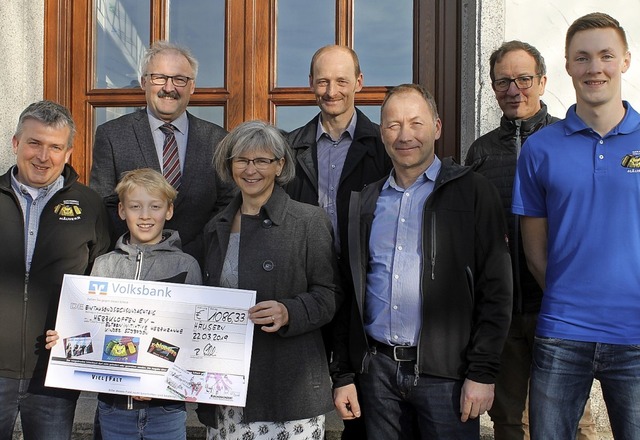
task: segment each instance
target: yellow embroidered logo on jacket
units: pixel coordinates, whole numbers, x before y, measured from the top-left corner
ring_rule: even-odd
[[[60,219],[65,220],[79,219],[82,212],[82,210],[77,200],[65,200],[61,203],[57,204],[54,208],[54,212],[60,216]]]

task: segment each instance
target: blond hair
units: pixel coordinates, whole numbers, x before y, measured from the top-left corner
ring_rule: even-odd
[[[120,202],[124,202],[124,197],[130,192],[137,187],[141,187],[151,194],[156,194],[167,200],[169,204],[173,203],[177,196],[177,192],[175,188],[166,181],[162,174],[157,171],[150,168],[141,168],[122,173],[121,179],[115,189]]]

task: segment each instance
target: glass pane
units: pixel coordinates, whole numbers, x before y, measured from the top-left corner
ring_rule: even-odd
[[[309,66],[312,56],[319,47],[335,43],[335,0],[277,0],[277,19],[276,28],[277,32],[276,65],[276,85],[280,87],[301,86],[308,86]]]
[[[139,66],[150,40],[150,1],[130,0],[94,0],[95,33],[95,69],[94,88],[139,88]]]
[[[94,133],[96,128],[96,127],[106,122],[127,114],[134,112],[144,107],[96,107],[94,110]],[[224,121],[224,108],[219,106],[215,107],[192,106],[188,107],[188,111],[194,115],[200,118],[217,124],[223,127]]]
[[[288,132],[304,125],[319,113],[319,108],[316,106],[276,106],[276,121],[275,125],[279,128]]]
[[[224,107],[220,106],[189,106],[187,109],[190,113],[197,117],[216,124],[224,128]]]
[[[412,82],[413,24],[413,0],[354,0],[354,48],[358,54],[364,77],[364,86],[370,86],[395,85]]]
[[[196,83],[197,87],[224,87],[225,10],[225,1],[219,0],[167,0],[168,18],[168,39],[175,43],[188,47],[199,62],[198,74]]]
[[[126,114],[132,113],[140,109],[140,107],[94,107],[94,124],[93,131],[95,132],[96,127],[106,122],[117,118]]]
[[[372,105],[362,106],[358,105],[357,108],[363,112],[373,123],[379,124],[380,122],[380,105]]]

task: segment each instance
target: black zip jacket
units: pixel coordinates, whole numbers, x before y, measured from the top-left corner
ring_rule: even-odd
[[[542,297],[542,290],[528,269],[519,228],[519,219],[511,212],[512,190],[517,161],[521,147],[529,136],[540,129],[560,119],[548,115],[546,105],[541,102],[541,110],[528,120],[510,120],[503,116],[499,127],[478,138],[471,146],[466,156],[465,165],[471,166],[475,171],[483,175],[496,186],[500,194],[508,226],[514,284],[514,313],[537,313],[540,309]]]
[[[421,289],[423,309],[416,367],[419,373],[454,379],[468,378],[479,383],[493,383],[499,369],[500,356],[510,323],[512,292],[511,264],[506,239],[506,226],[497,190],[483,177],[447,158],[443,162],[433,192],[426,201],[423,216],[422,247],[423,251]],[[334,361],[331,366],[334,388],[353,383],[354,374],[366,372],[369,347],[363,325],[363,311],[369,255],[368,250],[370,232],[377,200],[386,178],[352,195],[349,214],[350,222],[349,239],[351,268],[353,275],[355,293],[348,306],[343,307],[335,329]]]
[[[346,157],[336,195],[336,204],[341,247],[341,256],[347,257],[347,219],[349,204],[349,198],[352,191],[360,191],[367,185],[387,176],[391,170],[392,164],[381,140],[379,126],[371,121],[360,110],[356,109],[357,120],[353,139]],[[319,114],[304,126],[293,131],[287,135],[287,140],[292,149],[296,165],[296,177],[293,181],[286,185],[285,189],[292,199],[318,206],[318,171],[316,134],[319,121]]]
[[[37,378],[31,386],[41,386],[50,353],[44,347],[44,336],[46,329],[54,329],[63,274],[88,274],[95,258],[107,251],[110,243],[109,222],[101,197],[91,189],[77,182],[78,174],[67,164],[63,171],[64,187],[51,198],[41,213],[38,234],[30,270],[26,272],[23,214],[18,200],[11,187],[11,174],[13,167],[0,178],[0,242],[3,248],[0,257],[0,377],[19,379]],[[35,391],[32,387],[31,392],[45,391],[41,389]]]

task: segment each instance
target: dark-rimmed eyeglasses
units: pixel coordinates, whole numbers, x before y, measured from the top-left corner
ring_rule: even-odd
[[[516,87],[520,90],[531,88],[533,85],[533,78],[542,76],[538,74],[539,75],[534,75],[522,76],[515,78],[510,79],[508,78],[497,79],[492,82],[492,86],[495,91],[501,91],[499,92],[507,91],[512,83],[515,83]]]
[[[260,157],[252,159],[249,159],[240,157],[232,158],[232,163],[233,167],[239,170],[247,169],[249,163],[253,163],[254,167],[259,170],[264,170],[268,168],[270,164],[279,160],[278,158],[264,158]]]
[[[155,85],[165,85],[170,78],[174,86],[177,87],[183,87],[187,85],[189,81],[193,79],[189,77],[181,75],[168,75],[153,73],[145,75],[150,79],[151,83]]]

